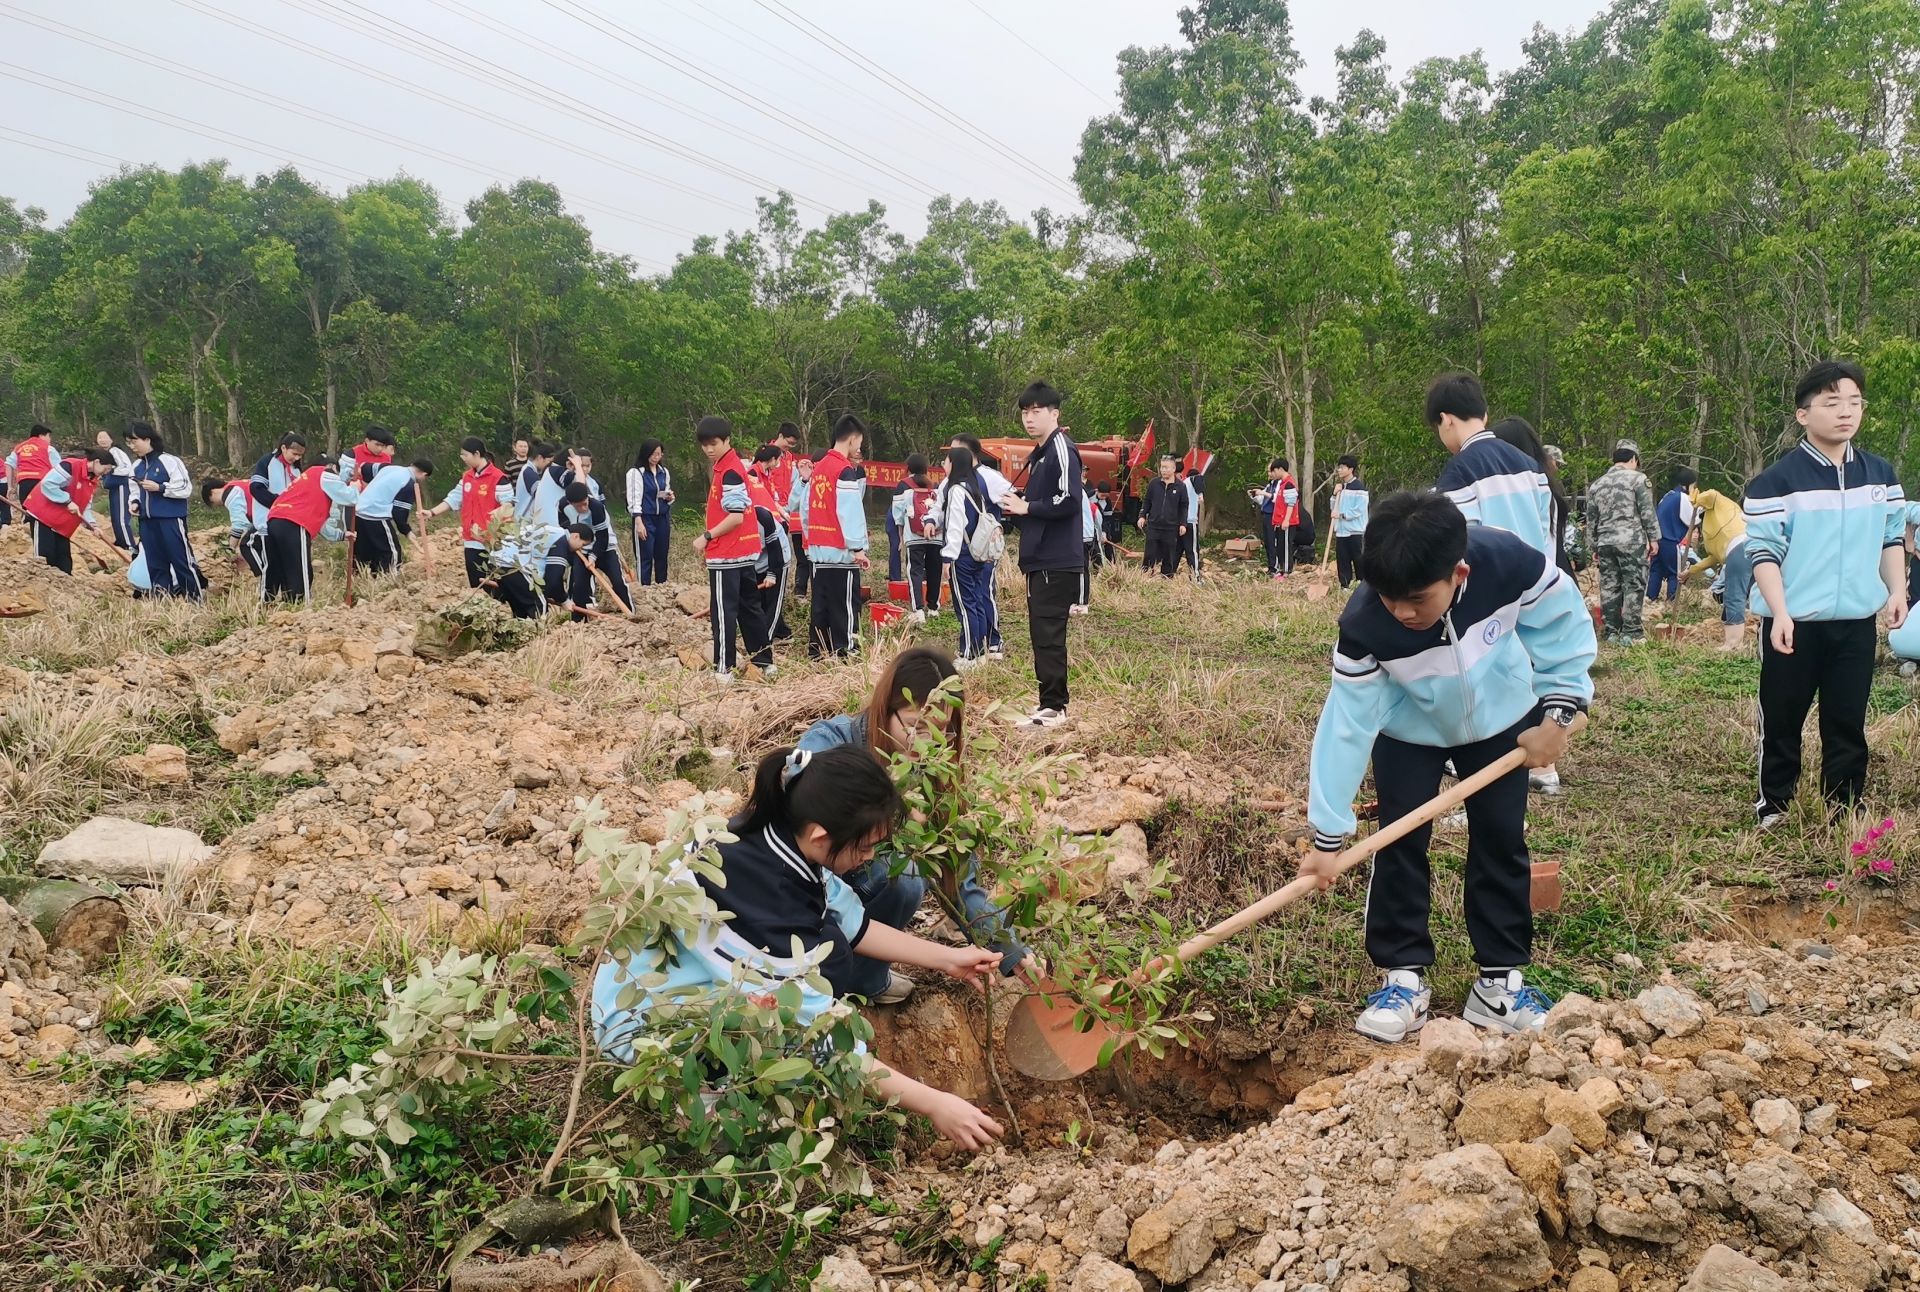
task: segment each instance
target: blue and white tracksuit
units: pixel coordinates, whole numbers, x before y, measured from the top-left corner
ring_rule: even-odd
[[[724,885],[700,877],[678,856],[666,861],[668,887],[684,891],[703,890],[724,918],[702,919],[693,931],[667,934],[664,942],[622,960],[611,958],[596,969],[590,1015],[598,1048],[617,1061],[631,1062],[651,1010],[689,989],[733,984],[738,990],[757,994],[793,984],[802,993],[797,1022],[808,1028],[836,1005],[835,997],[818,991],[806,981],[813,972],[826,979],[836,993],[875,995],[879,989],[866,982],[856,964],[864,962],[852,952],[873,921],[852,887],[803,856],[789,831],[772,826],[718,845]],[[826,954],[816,968],[809,968],[809,953]],[[797,1050],[813,1048],[805,1035],[795,1039]],[[630,993],[638,998],[623,1006],[621,997]],[[645,982],[656,974],[665,979],[656,985]],[[802,955],[790,954],[797,940]]]
[[[301,475],[302,467],[297,464],[290,467],[278,450],[266,455],[257,462],[251,474],[248,491],[252,506],[253,525],[258,530],[265,531],[268,514],[274,502]]]
[[[977,472],[988,513],[1004,525],[1005,517],[1000,507],[1001,500],[1014,489],[1011,483],[998,469],[985,465],[977,465]],[[987,567],[989,594],[995,610],[986,627],[986,643],[988,651],[999,652],[1003,645],[997,611],[997,585],[998,565]]]
[[[160,484],[160,489],[151,493],[142,489],[138,498],[140,510],[139,539],[148,556],[148,570],[156,592],[200,600],[203,587],[187,533],[186,521],[192,488],[191,478],[182,460],[170,453],[151,453],[137,462],[132,477],[136,487],[149,480]]]
[[[1554,535],[1552,498],[1546,474],[1530,456],[1484,430],[1471,437],[1445,466],[1435,486],[1455,503],[1470,522],[1512,531],[1534,547],[1552,556],[1557,550]]]
[[[1755,573],[1768,564],[1780,570],[1787,614],[1795,624],[1792,654],[1777,651],[1769,638],[1776,607],[1763,601],[1753,607],[1762,616],[1760,693],[1761,723],[1757,815],[1764,818],[1782,811],[1795,795],[1801,771],[1801,728],[1816,695],[1819,699],[1823,790],[1831,804],[1855,803],[1864,790],[1868,761],[1865,722],[1878,636],[1877,615],[1893,594],[1879,578],[1882,552],[1903,543],[1907,508],[1901,486],[1887,461],[1849,446],[1840,465],[1804,441],[1749,482],[1743,502],[1747,547]]]
[[[1594,694],[1588,671],[1597,652],[1592,619],[1577,586],[1540,550],[1509,532],[1485,525],[1470,527],[1466,557],[1471,573],[1440,622],[1420,631],[1403,626],[1363,582],[1341,615],[1331,686],[1312,745],[1308,814],[1318,848],[1338,849],[1356,826],[1353,802],[1371,758],[1383,827],[1433,798],[1449,758],[1463,779],[1505,755],[1544,707],[1585,709]],[[1529,962],[1531,945],[1530,866],[1523,833],[1529,783],[1522,767],[1469,798],[1465,914],[1477,962],[1486,970],[1518,967]],[[1423,968],[1435,962],[1429,924],[1428,826],[1383,849],[1374,859],[1365,921],[1368,953],[1383,968]]]
[[[516,482],[515,517],[533,529],[529,539],[537,546],[547,546],[560,535],[559,510],[565,499],[564,469],[552,461],[543,469],[530,464],[522,471],[520,480]]]
[[[130,511],[128,504],[132,481],[133,463],[129,454],[116,445],[109,450],[114,459],[114,469],[100,481],[105,492],[114,545],[124,551],[131,551],[134,543]]]
[[[369,482],[362,487],[356,505],[357,520],[354,559],[377,573],[393,570],[403,558],[402,534],[409,534],[417,492],[412,466],[390,463],[378,468]]]
[[[662,496],[672,490],[670,471],[664,465],[657,468],[631,468],[627,474],[627,499],[630,517],[645,525],[646,538],[634,535],[637,576],[642,586],[666,582],[671,519],[669,505]]]
[[[952,571],[952,595],[960,631],[959,658],[978,659],[998,641],[998,616],[993,564],[975,560],[968,549],[970,541],[987,510],[982,500],[962,485],[943,485],[944,541],[940,555]]]
[[[229,529],[237,552],[252,574],[258,577],[264,574],[266,554],[264,532],[256,528],[254,522],[254,506],[248,487],[228,487],[224,492],[223,503],[229,518]]]
[[[922,902],[927,886],[912,862],[900,856],[889,841],[881,842],[869,863],[843,877],[846,884],[855,891],[872,920],[904,930]],[[960,908],[972,935],[1002,955],[1001,972],[1011,976],[1030,952],[1007,925],[1004,916],[979,881],[978,856],[971,857],[959,888]],[[815,722],[799,739],[796,748],[816,753],[842,745],[865,748],[869,745],[866,713],[830,717]]]

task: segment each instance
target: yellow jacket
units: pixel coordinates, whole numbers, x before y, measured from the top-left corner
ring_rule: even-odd
[[[1689,497],[1698,511],[1697,523],[1705,556],[1688,569],[1691,575],[1708,566],[1716,567],[1724,563],[1729,546],[1745,535],[1746,529],[1741,504],[1714,490],[1700,490],[1697,485],[1689,488]]]

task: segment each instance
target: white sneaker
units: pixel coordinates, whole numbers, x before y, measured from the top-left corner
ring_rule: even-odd
[[[1529,772],[1529,786],[1532,791],[1549,796],[1561,794],[1561,781],[1556,769],[1536,769]]]
[[[902,1003],[912,995],[915,989],[914,980],[890,969],[888,986],[871,999],[870,1003],[876,1005],[890,1005]]]
[[[1006,658],[1005,651],[1003,646],[988,646],[986,653],[986,659],[993,661],[1001,661]]]
[[[910,613],[909,620],[912,624],[919,625],[924,625],[927,621],[927,612],[924,610],[917,610]]]
[[[1538,1032],[1554,1002],[1540,991],[1525,985],[1522,970],[1513,969],[1491,976],[1481,976],[1469,993],[1462,1015],[1467,1022],[1486,1029],[1509,1033]]]
[[[1081,604],[1074,604],[1069,607],[1069,615],[1078,616],[1087,614],[1089,607]]]
[[[779,674],[779,666],[776,664],[770,664],[760,670],[762,679],[768,681],[772,680]]]
[[[1356,1020],[1356,1030],[1368,1038],[1387,1043],[1399,1043],[1420,1030],[1428,1020],[1431,994],[1421,974],[1412,970],[1392,970],[1387,973],[1385,986],[1367,998],[1367,1006]]]
[[[1786,812],[1764,812],[1759,815],[1756,828],[1761,831],[1772,830],[1786,821]]]
[[[734,679],[733,673],[729,670],[716,670],[714,674],[715,680],[722,683],[731,683]]]
[[[1043,707],[1037,709],[1026,718],[1018,721],[1016,725],[1049,728],[1054,728],[1066,725],[1068,718],[1065,711]]]

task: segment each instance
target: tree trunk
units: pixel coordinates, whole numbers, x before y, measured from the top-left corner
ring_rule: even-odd
[[[88,447],[92,447],[93,433],[90,421],[89,410],[83,402],[77,410],[78,427],[83,444]]]
[[[1687,465],[1697,473],[1703,449],[1704,437],[1709,418],[1710,404],[1704,382],[1698,382],[1695,388],[1695,416],[1690,438]]]
[[[1304,502],[1310,515],[1314,507],[1317,493],[1316,460],[1316,439],[1314,419],[1314,374],[1309,357],[1303,348],[1301,368],[1302,442],[1301,472],[1297,481],[1298,486],[1305,495]]]
[[[242,417],[240,362],[237,340],[229,340],[229,358],[233,373],[232,380],[224,385],[226,400],[226,437],[227,463],[237,467],[247,461],[248,449]]]
[[[327,455],[330,459],[337,457],[339,450],[339,435],[337,419],[338,389],[338,380],[332,364],[328,362],[325,369],[325,405],[324,412]]]
[[[149,422],[155,430],[164,436],[165,429],[155,395],[152,373],[146,364],[143,347],[136,341],[133,348],[134,369],[139,382],[147,409]]]

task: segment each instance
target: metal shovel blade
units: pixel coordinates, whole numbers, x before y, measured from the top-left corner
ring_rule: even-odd
[[[1073,998],[1056,982],[1046,978],[1016,1004],[1008,1018],[1005,1030],[1006,1052],[1013,1067],[1025,1076],[1046,1082],[1072,1079],[1096,1067],[1104,1045],[1117,1034],[1108,1026],[1093,1019],[1084,1030],[1074,1025],[1078,1007]]]

